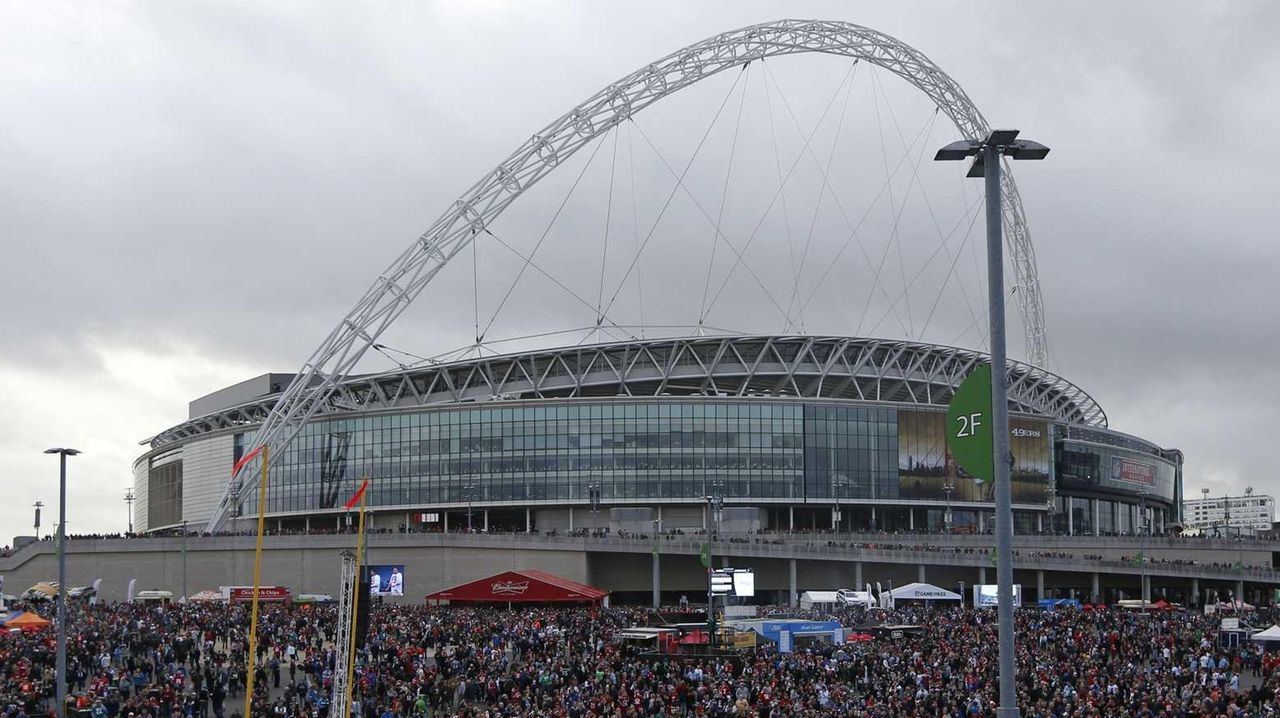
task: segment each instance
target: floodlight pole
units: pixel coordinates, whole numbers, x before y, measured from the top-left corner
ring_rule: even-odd
[[[951,161],[974,157],[968,177],[985,177],[989,310],[989,331],[991,347],[992,375],[991,388],[995,509],[998,599],[999,697],[998,718],[1017,718],[1020,714],[1016,704],[1012,550],[1013,520],[1010,479],[1011,463],[1007,393],[1007,370],[1002,228],[1001,162],[1004,155],[1016,160],[1042,160],[1050,149],[1036,142],[1017,139],[1018,130],[992,130],[984,140],[963,140],[951,143],[938,151],[935,160]]]
[[[998,718],[1017,718],[1020,714],[1016,702],[1012,548],[1013,524],[1009,462],[1010,458],[1003,262],[1001,196],[1001,148],[989,141],[982,150],[985,155],[985,176],[990,339],[992,367],[992,412],[993,416],[997,551],[999,679],[1000,704],[997,713]]]
[[[58,568],[58,590],[56,652],[55,666],[56,678],[56,715],[62,718],[66,718],[66,696],[67,692],[66,669],[67,612],[66,607],[66,534],[65,530],[66,516],[66,473],[67,457],[79,454],[79,450],[67,448],[52,448],[45,451],[46,454],[58,454],[60,459],[59,502],[59,520],[56,538],[57,542]]]

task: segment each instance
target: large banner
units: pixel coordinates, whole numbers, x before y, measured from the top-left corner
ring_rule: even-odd
[[[1112,457],[1112,465],[1111,478],[1115,481],[1136,484],[1144,486],[1154,486],[1157,469],[1155,465],[1117,457]]]
[[[957,466],[945,441],[946,415],[942,412],[903,409],[898,412],[898,441],[900,498],[943,500],[948,498],[945,486],[951,484],[950,500],[958,502],[971,501],[993,501],[994,484],[976,479]],[[1013,501],[1017,503],[1042,504],[1047,503],[1051,472],[1052,444],[1048,422],[1010,417],[1010,447],[1014,462],[1011,473]]]
[[[370,586],[370,596],[404,596],[404,565],[369,565],[367,568]]]

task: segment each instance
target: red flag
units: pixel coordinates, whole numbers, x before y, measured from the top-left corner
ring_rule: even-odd
[[[354,507],[359,504],[360,500],[368,486],[369,480],[365,479],[357,491],[344,505],[345,509],[350,510]]]
[[[233,466],[232,475],[234,477],[238,473],[241,468],[255,457],[261,452],[263,447],[259,446],[246,454]]]

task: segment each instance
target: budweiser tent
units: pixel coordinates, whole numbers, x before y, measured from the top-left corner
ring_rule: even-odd
[[[508,571],[426,595],[427,601],[448,601],[452,603],[602,603],[607,604],[608,592],[603,590],[537,570],[524,569]]]

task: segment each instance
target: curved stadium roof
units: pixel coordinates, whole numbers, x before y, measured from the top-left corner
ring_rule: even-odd
[[[318,416],[502,400],[607,397],[730,397],[779,396],[946,406],[954,391],[975,365],[989,360],[985,354],[965,349],[899,340],[798,335],[776,336],[763,335],[650,339],[532,351],[418,366],[386,373],[354,377],[344,382],[319,411]],[[1011,411],[1039,415],[1070,424],[1106,428],[1106,412],[1085,391],[1059,376],[1028,364],[1011,362],[1009,400]],[[194,419],[167,430],[149,440],[153,448],[223,429],[256,425],[266,417],[276,400],[276,394]]]

